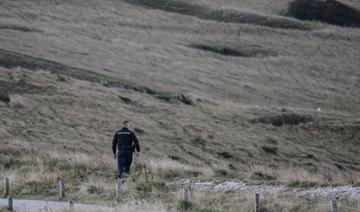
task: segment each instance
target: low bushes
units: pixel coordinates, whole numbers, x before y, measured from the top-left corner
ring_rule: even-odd
[[[289,3],[288,11],[288,15],[292,16],[299,19],[306,20],[312,20],[319,21],[342,26],[356,27],[360,27],[360,10],[357,9],[342,3],[335,0],[329,0],[325,1],[317,0],[294,0]]]

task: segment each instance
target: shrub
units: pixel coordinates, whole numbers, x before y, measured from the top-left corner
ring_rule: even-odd
[[[90,185],[87,189],[88,193],[93,194],[95,193],[98,194],[102,192],[102,189],[99,188],[93,185]]]
[[[221,152],[216,153],[220,156],[221,156],[226,159],[232,158],[234,156],[230,153],[225,151]]]
[[[69,170],[71,167],[71,165],[69,161],[62,159],[55,158],[51,158],[51,159],[45,161],[45,164],[49,171],[53,171],[58,170],[62,171],[65,170]]]
[[[259,122],[263,124],[271,124],[275,126],[292,125],[298,125],[302,123],[305,123],[313,121],[313,120],[311,117],[303,115],[296,114],[292,113],[293,114],[284,114],[272,116],[267,116],[261,117],[256,120],[252,120],[251,122]]]
[[[315,182],[302,181],[296,180],[297,181],[292,181],[287,183],[286,186],[292,188],[306,188],[313,187],[317,185],[317,183]]]
[[[139,128],[134,128],[134,131],[139,134],[144,134],[145,132],[143,129]]]
[[[228,171],[223,169],[216,169],[215,172],[215,177],[224,177],[229,175]]]
[[[81,162],[74,162],[72,166],[72,177],[74,178],[86,176],[88,169],[87,165]]]
[[[137,186],[135,187],[137,191],[148,192],[152,192],[153,190],[162,191],[168,191],[168,189],[164,182],[153,181],[149,180],[150,181],[143,181],[135,185]]]
[[[215,53],[227,56],[244,57],[262,57],[273,56],[277,56],[278,54],[269,50],[263,49],[259,47],[247,47],[237,48],[229,47],[218,45],[198,44],[191,44],[190,47],[193,48]]]
[[[186,201],[178,201],[177,208],[179,211],[187,211],[193,208],[194,204],[193,206],[193,203]]]
[[[9,103],[10,101],[10,97],[8,93],[4,91],[0,91],[0,101],[2,101],[6,103]]]
[[[265,181],[276,180],[276,177],[270,175],[259,171],[257,171],[253,173],[250,178],[253,180],[263,180]]]
[[[360,27],[360,11],[354,8],[342,3],[335,0],[329,0],[325,1],[317,0],[294,0],[289,3],[288,10],[288,15],[292,16],[299,19],[306,20],[315,20],[343,26]]]
[[[128,104],[132,103],[132,100],[130,98],[121,96],[119,94],[119,98],[125,103]]]
[[[277,154],[277,152],[278,148],[273,146],[274,147],[267,146],[263,146],[261,147],[266,153],[273,154]]]

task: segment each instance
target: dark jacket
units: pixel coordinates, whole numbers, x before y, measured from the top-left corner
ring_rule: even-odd
[[[118,152],[125,151],[134,151],[135,149],[139,152],[140,152],[140,148],[138,140],[134,133],[127,128],[125,127],[122,128],[116,132],[113,138],[112,144],[112,148],[113,154],[116,154],[116,145],[118,148]]]

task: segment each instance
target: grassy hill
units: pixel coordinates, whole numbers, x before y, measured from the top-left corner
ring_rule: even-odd
[[[115,175],[115,168],[111,150],[112,135],[125,118],[129,119],[142,144],[142,158],[134,172],[144,169],[155,174],[160,184],[184,177],[196,177],[204,179],[231,178],[291,182],[296,180],[323,183],[359,183],[360,179],[360,56],[360,29],[335,26],[318,22],[302,21],[281,15],[287,10],[288,1],[270,0],[213,1],[141,0],[40,1],[7,0],[0,3],[0,158],[1,164],[0,177],[10,176],[17,184],[53,185],[60,176],[75,187],[73,192],[78,194],[85,191],[76,189],[112,185]],[[35,191],[19,186],[13,191],[17,195],[34,195]],[[357,1],[343,1],[359,9]],[[100,84],[101,78],[108,80],[107,87]],[[102,199],[109,199],[113,194],[104,193]],[[40,191],[41,195],[55,195]],[[92,193],[87,190],[90,199]]]

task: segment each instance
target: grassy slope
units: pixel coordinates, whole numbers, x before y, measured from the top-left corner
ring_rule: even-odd
[[[85,185],[93,179],[104,179],[94,171],[104,168],[111,173],[112,165],[110,147],[112,134],[123,118],[130,118],[133,126],[144,131],[140,136],[146,158],[169,157],[194,166],[210,167],[216,176],[233,177],[250,177],[253,172],[262,171],[274,176],[279,180],[301,180],[358,182],[360,169],[359,150],[360,75],[358,70],[360,41],[359,29],[342,28],[316,23],[301,23],[311,26],[314,30],[291,30],[253,25],[210,21],[130,4],[120,1],[75,1],[58,2],[40,1],[33,3],[26,1],[5,1],[1,3],[0,38],[0,48],[34,56],[93,71],[115,81],[125,82],[172,94],[185,94],[193,99],[194,105],[187,105],[176,100],[164,101],[153,95],[124,88],[108,87],[68,77],[62,83],[54,73],[34,72],[24,68],[2,68],[0,72],[1,89],[10,84],[11,103],[0,102],[0,113],[1,161],[5,161],[1,176],[10,175],[21,181],[42,180],[51,182],[60,174],[58,161],[79,160],[91,167],[77,184],[81,183]],[[312,116],[315,121],[302,126],[284,127],[256,124],[248,121],[267,115],[280,114],[284,110]],[[262,49],[274,51],[279,56],[243,57],[225,56],[188,47],[198,43],[207,45],[251,51]],[[222,1],[222,7],[230,6],[243,12],[244,7],[259,13],[278,13],[286,8],[286,1],[273,8],[246,1]],[[51,169],[50,157],[55,160],[55,173],[49,176],[41,175]],[[15,91],[12,87],[22,87],[17,82],[22,79],[32,85]],[[76,166],[70,166],[74,169],[65,174],[70,179],[78,175]],[[92,164],[90,155],[95,155],[106,164]],[[204,177],[214,176],[212,171],[201,171]],[[200,2],[214,8],[218,5],[204,0]],[[127,105],[119,96],[130,98],[132,103]],[[13,25],[27,27],[29,30],[20,30]],[[152,72],[155,80],[148,80]],[[323,111],[317,112],[319,106]]]

